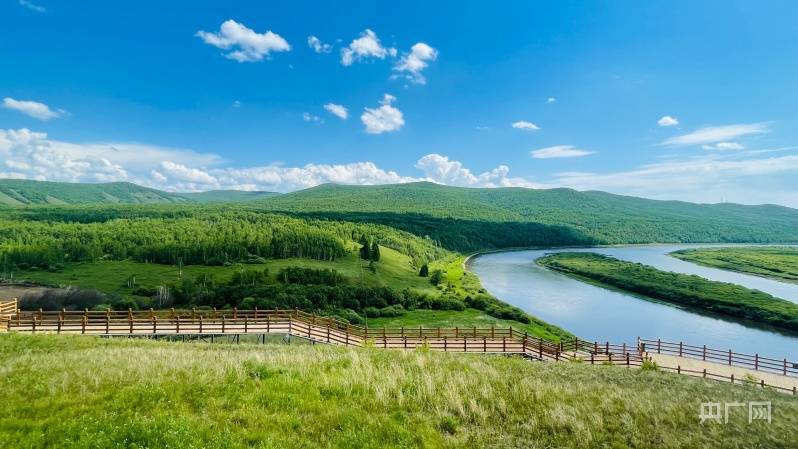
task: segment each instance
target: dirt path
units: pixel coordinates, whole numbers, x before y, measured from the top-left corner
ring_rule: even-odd
[[[746,375],[753,376],[757,381],[764,380],[767,385],[772,385],[784,388],[791,389],[798,386],[798,378],[785,376],[768,372],[727,365],[688,358],[654,353],[647,354],[660,365],[675,368],[679,366],[684,370],[701,371],[705,369],[710,373],[725,376],[727,378],[733,374],[736,379],[743,379]]]

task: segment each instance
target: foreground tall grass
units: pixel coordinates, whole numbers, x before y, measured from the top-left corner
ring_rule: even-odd
[[[798,400],[784,394],[649,371],[568,363],[537,363],[501,357],[341,348],[303,345],[221,345],[123,340],[104,340],[87,337],[1,335],[0,340],[0,448],[52,447],[125,448],[156,447],[230,448],[345,447],[518,447],[533,448],[564,447],[588,448],[655,447],[787,447],[794,442],[798,422]],[[747,422],[747,414],[739,408],[728,424],[699,424],[698,414],[700,402],[744,402],[754,400],[773,400],[773,424]]]

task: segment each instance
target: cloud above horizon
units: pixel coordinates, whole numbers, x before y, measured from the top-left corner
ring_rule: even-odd
[[[699,156],[680,159],[674,158],[625,170],[601,173],[563,172],[539,182],[523,177],[510,177],[510,166],[502,165],[482,171],[474,171],[461,162],[435,152],[420,157],[414,165],[416,175],[408,175],[381,167],[370,161],[335,164],[308,164],[292,168],[278,163],[247,167],[233,167],[219,155],[141,143],[107,142],[74,143],[50,139],[47,134],[23,128],[0,130],[0,178],[12,178],[72,182],[103,182],[126,181],[169,191],[202,191],[220,189],[259,190],[287,192],[330,182],[357,185],[369,185],[427,181],[448,185],[468,187],[519,187],[534,188],[567,187],[583,190],[600,190],[649,198],[703,202],[729,201],[749,204],[776,203],[798,208],[798,185],[790,181],[798,175],[798,147],[708,152]]]
[[[581,157],[593,154],[596,152],[579,149],[571,145],[556,145],[531,151],[530,153],[533,158],[538,159],[567,158]]]
[[[364,108],[364,112],[361,116],[361,121],[365,127],[365,132],[371,134],[379,134],[396,131],[402,128],[405,124],[403,114],[399,109],[392,106],[392,102],[396,101],[396,97],[386,93],[380,102],[381,106],[377,108]]]
[[[231,19],[226,21],[222,24],[218,33],[202,31],[198,31],[195,35],[208,44],[224,50],[233,50],[223,55],[227,58],[240,62],[257,62],[269,57],[271,53],[290,51],[291,47],[285,39],[269,30],[264,33],[259,33]]]
[[[770,133],[769,123],[752,123],[750,124],[739,124],[720,126],[703,127],[690,133],[669,138],[661,143],[663,145],[688,145],[709,144],[718,142],[731,140],[748,135],[757,134]]]
[[[384,59],[388,56],[394,57],[398,53],[395,48],[388,48],[384,47],[374,31],[370,29],[366,29],[345,48],[341,49],[341,64],[345,66],[351,66],[354,62],[365,61],[372,59]]]
[[[410,52],[403,55],[392,69],[398,73],[394,77],[402,77],[412,83],[424,85],[426,83],[426,79],[421,72],[430,65],[429,63],[436,60],[438,56],[438,51],[434,48],[423,42],[419,42],[412,46]]]
[[[53,110],[46,104],[34,101],[24,100],[17,100],[10,97],[5,97],[3,100],[2,107],[6,109],[18,111],[31,117],[44,121],[64,116],[67,112],[61,109],[57,110]]]

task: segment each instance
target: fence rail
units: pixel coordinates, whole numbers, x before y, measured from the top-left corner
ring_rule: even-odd
[[[733,350],[722,350],[699,346],[689,345],[682,342],[669,342],[658,340],[639,339],[640,352],[644,352],[670,355],[723,364],[788,376],[798,376],[798,362],[789,361],[785,358],[780,360],[761,356],[757,353],[752,355],[734,352]]]
[[[512,328],[480,327],[430,328],[419,327],[377,328],[353,325],[335,318],[320,316],[297,310],[195,310],[171,310],[123,311],[116,310],[100,311],[19,311],[16,301],[0,303],[0,317],[5,316],[5,324],[8,330],[25,333],[59,333],[138,337],[264,334],[286,334],[318,342],[350,346],[370,346],[388,349],[405,349],[424,348],[435,351],[510,354],[541,360],[561,361],[641,367],[652,353],[674,355],[790,376],[798,376],[798,364],[769,358],[658,340],[638,339],[637,345],[603,343],[578,339],[560,342],[552,342]],[[691,371],[677,367],[659,366],[663,370],[710,379],[747,383],[752,381],[703,371]],[[796,393],[796,388],[788,389],[758,381],[757,385]]]
[[[10,301],[0,301],[0,332],[6,332],[8,329],[11,316],[17,313],[18,304],[16,297]]]

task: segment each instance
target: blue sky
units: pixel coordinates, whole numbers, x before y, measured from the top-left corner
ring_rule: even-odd
[[[400,5],[378,2],[73,2],[49,0],[3,0],[0,11],[0,177],[92,182],[124,180],[169,190],[248,189],[290,191],[324,182],[367,184],[428,180],[458,186],[574,187],[657,198],[708,202],[777,203],[798,207],[798,5],[793,2],[502,2],[404,2]]]

